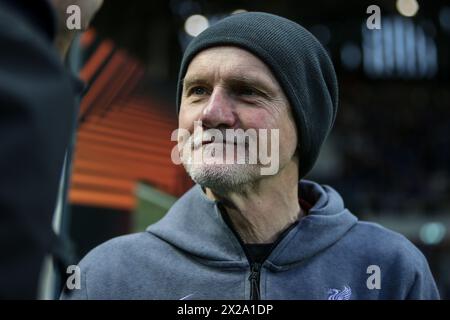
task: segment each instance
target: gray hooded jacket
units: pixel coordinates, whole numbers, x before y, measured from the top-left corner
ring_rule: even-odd
[[[358,299],[438,299],[439,295],[426,260],[420,251],[403,236],[372,223],[361,222],[345,208],[342,198],[333,188],[302,179],[299,185],[301,196],[312,205],[307,215],[289,229],[275,246],[262,265],[251,265],[237,236],[224,220],[217,203],[208,199],[199,185],[195,186],[176,202],[163,219],[148,228],[146,232],[115,238],[92,250],[81,262],[81,289],[67,290],[61,295],[62,299],[247,299],[251,297],[263,299],[326,299],[335,300]]]

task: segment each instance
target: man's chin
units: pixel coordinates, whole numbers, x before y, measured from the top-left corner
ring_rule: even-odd
[[[200,165],[185,165],[186,170],[193,180],[195,182],[203,187],[212,189],[213,191],[226,192],[234,192],[243,188],[246,184],[250,184],[259,179],[260,175],[260,171],[259,166],[255,165],[229,164],[202,164]]]

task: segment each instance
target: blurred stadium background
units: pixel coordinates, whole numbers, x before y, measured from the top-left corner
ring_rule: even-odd
[[[437,0],[432,1],[398,0],[371,1],[351,0],[338,2],[332,1],[240,1],[236,0],[206,1],[184,0],[158,1],[129,0],[125,1],[106,1],[91,29],[80,36],[78,44],[72,47],[68,63],[89,86],[81,103],[72,166],[66,170],[73,173],[67,184],[69,205],[61,207],[62,219],[61,233],[67,240],[66,251],[72,250],[76,261],[95,246],[115,236],[142,230],[149,224],[159,219],[171,204],[193,184],[182,168],[171,163],[170,156],[174,143],[170,141],[171,132],[176,128],[175,97],[176,78],[183,49],[192,37],[217,20],[241,10],[271,12],[297,21],[313,33],[329,51],[337,71],[340,85],[340,107],[335,127],[314,169],[307,178],[333,186],[342,194],[348,208],[361,219],[371,220],[402,233],[419,247],[427,257],[443,298],[450,299],[450,64],[450,2]],[[381,30],[366,29],[367,7],[374,4],[381,8]]]

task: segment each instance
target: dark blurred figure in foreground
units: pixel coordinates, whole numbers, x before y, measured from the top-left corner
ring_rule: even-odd
[[[88,0],[71,1],[61,0],[39,0],[35,1],[13,0],[0,0],[0,107],[0,299],[33,299],[37,297],[38,282],[45,256],[51,252],[55,242],[55,237],[52,227],[52,217],[54,212],[64,157],[73,128],[77,95],[81,93],[80,83],[64,69],[63,61],[75,33],[64,27],[67,15],[66,10],[68,5],[75,4],[81,8],[82,27],[86,27],[103,1]]]

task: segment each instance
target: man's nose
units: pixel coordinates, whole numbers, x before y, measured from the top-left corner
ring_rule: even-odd
[[[212,93],[210,97],[207,105],[202,113],[201,120],[204,127],[211,128],[217,128],[221,126],[231,128],[235,126],[236,121],[236,117],[234,109],[232,100],[223,88],[215,88]]]

